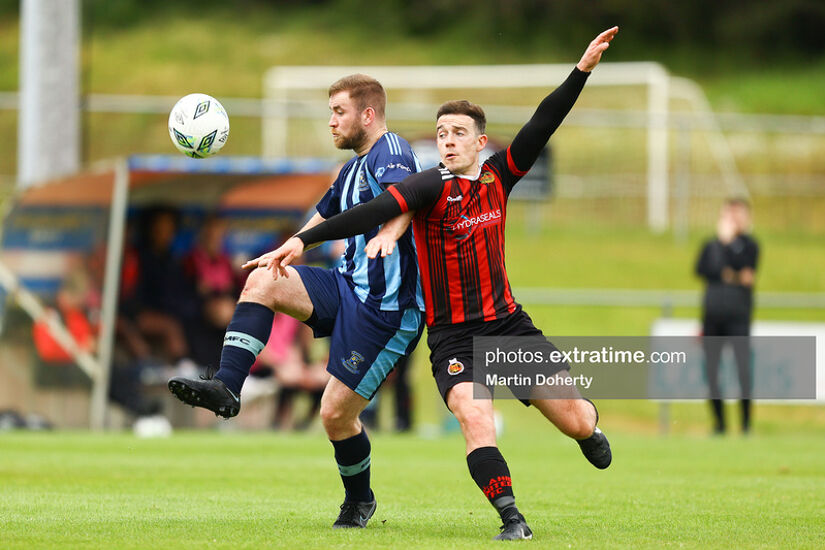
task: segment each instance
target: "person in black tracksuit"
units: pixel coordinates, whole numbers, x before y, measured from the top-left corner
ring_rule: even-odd
[[[759,252],[758,244],[748,233],[750,222],[750,208],[747,202],[741,199],[729,199],[723,205],[717,227],[717,236],[705,244],[699,256],[695,272],[707,282],[703,303],[703,344],[705,355],[711,407],[714,415],[714,432],[720,434],[725,432],[725,421],[722,399],[723,395],[718,382],[719,364],[723,346],[729,339],[713,337],[739,337],[731,338],[741,391],[742,431],[746,434],[750,428],[750,417],[752,382],[750,359],[749,335],[753,308],[753,287]]]

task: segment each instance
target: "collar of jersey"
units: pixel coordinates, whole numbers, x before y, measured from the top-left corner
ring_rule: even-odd
[[[450,173],[457,177],[468,180],[469,181],[476,181],[481,175],[481,166],[478,166],[477,171],[477,173],[473,176],[461,175],[455,174],[451,172]],[[439,163],[442,168],[446,168],[443,163]]]
[[[386,135],[390,133],[389,131],[386,131],[375,141],[367,152],[362,155],[356,155],[356,158],[360,160],[367,156]]]

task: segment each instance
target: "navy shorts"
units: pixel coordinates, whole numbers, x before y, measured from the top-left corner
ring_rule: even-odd
[[[317,267],[300,265],[295,266],[312,302],[315,311],[305,323],[313,329],[315,337],[331,337],[328,366],[328,372],[364,398],[371,399],[400,358],[412,352],[420,339],[424,327],[422,311],[415,307],[399,311],[382,311],[362,303],[341,274],[335,269],[330,270]]]

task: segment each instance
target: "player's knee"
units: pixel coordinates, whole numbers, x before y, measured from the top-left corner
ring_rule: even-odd
[[[454,413],[466,437],[471,438],[478,438],[495,437],[495,426],[493,417],[491,411],[470,405],[468,405],[455,410]]]
[[[594,408],[591,404],[587,402],[579,403],[578,414],[570,415],[568,419],[565,431],[566,435],[575,439],[586,439],[592,435],[596,426],[596,420]]]
[[[336,408],[322,402],[319,413],[322,423],[326,428],[328,425],[332,425],[339,421],[341,417],[340,411],[336,410]]]
[[[354,419],[339,407],[326,403],[322,401],[321,407],[319,413],[323,425],[328,435],[334,438],[339,432],[346,431],[348,432],[354,423]]]
[[[592,422],[581,419],[572,426],[568,435],[575,439],[585,439],[592,436],[596,425]]]
[[[255,302],[266,305],[271,305],[274,299],[277,299],[277,284],[273,279],[270,271],[263,268],[257,268],[251,272],[246,281],[243,289],[240,295],[240,301],[251,302]]]

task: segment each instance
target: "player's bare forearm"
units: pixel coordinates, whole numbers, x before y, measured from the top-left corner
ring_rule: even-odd
[[[408,211],[386,222],[378,233],[383,234],[397,241],[406,231],[412,219],[414,212],[412,211]]]
[[[368,257],[372,259],[377,257],[380,252],[381,257],[385,257],[393,252],[397,240],[405,233],[414,214],[412,210],[401,215],[386,222],[377,235],[370,240],[365,247],[365,251]]]

